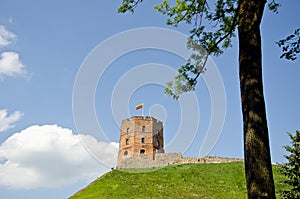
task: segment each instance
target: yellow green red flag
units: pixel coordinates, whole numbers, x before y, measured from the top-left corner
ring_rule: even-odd
[[[144,104],[142,103],[143,104],[139,104],[135,107],[136,109],[137,110],[138,110],[142,108],[143,108]]]

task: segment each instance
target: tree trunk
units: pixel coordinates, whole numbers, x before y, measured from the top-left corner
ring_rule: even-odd
[[[249,199],[266,198],[276,198],[272,170],[268,133],[265,105],[263,92],[262,71],[262,62],[260,26],[266,0],[239,0],[239,20],[238,24],[239,46],[239,63],[240,85],[242,104],[242,108],[244,128],[244,149],[245,167],[247,190]]]

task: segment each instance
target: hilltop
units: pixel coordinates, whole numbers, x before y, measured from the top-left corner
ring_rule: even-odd
[[[81,190],[69,198],[72,199],[82,199],[107,198],[111,199],[136,198],[160,198],[164,199],[171,198],[202,198],[215,199],[213,198],[231,199],[235,198],[239,199],[246,198],[246,192],[244,170],[243,162],[232,162],[230,163],[206,164],[191,164],[173,165],[157,169],[122,169],[114,170],[104,175],[93,182],[85,188]],[[276,189],[282,189],[279,184],[279,180],[285,178],[275,170],[277,169],[273,169]]]

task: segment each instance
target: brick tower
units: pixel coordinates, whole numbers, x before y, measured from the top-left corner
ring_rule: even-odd
[[[119,149],[117,165],[118,168],[124,168],[131,164],[135,165],[142,161],[145,162],[150,161],[154,161],[156,153],[164,153],[163,125],[161,122],[154,118],[149,116],[145,117],[139,116],[133,116],[133,117],[123,120],[121,125],[120,134]]]

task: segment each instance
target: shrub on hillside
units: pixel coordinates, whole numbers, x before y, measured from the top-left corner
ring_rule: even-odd
[[[288,162],[281,164],[278,171],[287,177],[287,179],[283,181],[284,184],[289,186],[291,188],[284,190],[279,191],[281,198],[286,199],[300,199],[300,131],[298,130],[297,130],[295,135],[293,135],[289,133],[288,134],[291,140],[291,145],[288,145],[284,146],[285,150],[290,153],[288,154],[290,155],[284,155]]]

